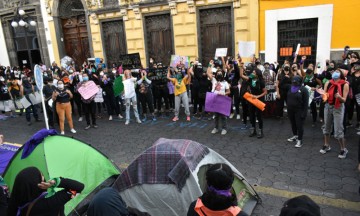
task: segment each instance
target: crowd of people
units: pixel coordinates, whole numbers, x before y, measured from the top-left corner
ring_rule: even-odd
[[[132,106],[136,122],[140,124],[149,119],[156,121],[158,116],[175,114],[171,121],[177,122],[180,118],[180,107],[184,106],[186,121],[191,121],[191,118],[201,118],[214,119],[214,128],[210,133],[215,134],[219,132],[223,135],[227,134],[227,118],[242,119],[241,129],[245,130],[250,129],[249,137],[264,138],[264,123],[263,116],[283,117],[286,109],[291,125],[293,136],[288,139],[289,142],[296,142],[295,147],[300,148],[303,144],[304,122],[310,107],[312,127],[316,127],[318,120],[322,123],[322,128],[324,136],[324,144],[319,152],[323,154],[331,150],[329,141],[332,134],[338,141],[341,151],[338,158],[346,158],[347,152],[344,136],[347,128],[353,126],[360,131],[360,64],[359,53],[350,51],[347,46],[344,51],[344,58],[340,61],[327,61],[324,69],[314,62],[308,62],[305,55],[301,57],[295,56],[293,60],[285,60],[282,64],[266,62],[262,65],[260,60],[254,57],[251,62],[244,63],[241,57],[223,57],[211,60],[206,68],[196,59],[186,67],[184,62],[180,62],[176,67],[167,67],[150,57],[149,68],[139,68],[135,70],[130,70],[114,64],[107,69],[103,62],[96,64],[92,63],[80,65],[70,64],[59,68],[54,61],[48,69],[44,64],[40,64],[43,73],[45,105],[48,116],[48,122],[51,127],[59,126],[61,134],[65,134],[64,122],[66,117],[71,133],[76,133],[73,122],[73,118],[76,114],[80,123],[85,115],[86,122],[85,130],[98,127],[96,120],[101,117],[106,107],[107,118],[111,121],[115,115],[122,120],[125,109],[125,125],[129,124],[131,119],[130,111]],[[31,102],[30,97],[38,91],[35,84],[33,71],[25,67],[21,69],[17,67],[11,68],[0,66],[0,101],[3,105],[3,112],[7,112],[10,117],[16,117],[14,110],[20,110],[19,116],[23,114],[24,110],[18,100],[25,97],[31,103],[25,110],[27,124],[32,125],[31,115],[37,121],[42,121],[39,117],[38,112],[39,106]],[[215,112],[209,113],[205,111],[206,96],[208,92],[231,98],[230,116]],[[101,100],[96,100],[99,95],[85,99],[78,90],[84,86],[90,85],[93,81],[99,87]],[[253,104],[247,101],[243,96],[247,93],[266,104],[266,108],[264,112]],[[123,92],[116,95],[114,89],[120,84],[114,82],[118,77],[122,77]],[[155,75],[151,72],[155,69],[166,71],[163,75]],[[6,109],[12,101],[14,109]]]

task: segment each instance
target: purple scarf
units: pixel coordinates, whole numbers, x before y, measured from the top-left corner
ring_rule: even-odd
[[[296,86],[292,85],[291,88],[291,93],[296,93],[298,90],[299,92],[299,88],[300,90],[301,86]]]
[[[208,190],[217,194],[217,195],[221,195],[227,197],[233,196],[232,195],[232,193],[230,191],[231,188],[226,190],[219,190],[213,187],[214,186],[210,186],[209,185]]]

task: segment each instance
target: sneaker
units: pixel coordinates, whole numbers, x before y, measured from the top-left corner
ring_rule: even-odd
[[[234,113],[231,113],[229,117],[231,119],[234,117]]]
[[[239,129],[244,130],[248,129],[248,126],[246,124],[242,124],[241,128]]]
[[[131,122],[129,120],[126,120],[125,125],[127,125]]]
[[[239,115],[238,113],[236,119],[239,120],[241,119],[240,113]]]
[[[227,133],[228,132],[224,129],[222,129],[221,134],[222,135],[226,135]]]
[[[153,115],[152,121],[157,121],[156,117],[154,116]]]
[[[324,145],[320,151],[321,154],[325,154],[331,150],[331,147],[329,146]]]
[[[145,117],[140,121],[145,122],[147,121],[147,117]]]
[[[69,130],[74,134],[76,133],[76,130],[74,129]]]
[[[214,128],[211,132],[212,134],[216,134],[218,131],[218,129]]]
[[[61,131],[61,135],[65,135],[65,132],[63,131]]]
[[[175,116],[172,120],[174,122],[178,121],[179,119],[179,118]]]
[[[94,124],[93,127],[94,128],[98,128],[98,125]]]
[[[187,116],[186,119],[186,121],[190,122],[190,116]]]
[[[343,159],[345,159],[348,152],[349,151],[345,148],[344,150],[341,150],[340,155],[339,153],[338,158]]]
[[[296,135],[294,135],[294,136],[288,139],[286,139],[290,142],[298,141],[297,140],[298,136]]]
[[[297,142],[295,146],[297,148],[301,148],[302,146],[303,145],[301,140],[297,140]]]
[[[83,117],[80,117],[78,120],[79,122],[83,121]]]
[[[109,117],[109,121],[112,121],[113,119],[111,115]]]
[[[85,127],[85,131],[86,130],[90,129],[91,125],[88,125]]]
[[[140,124],[143,122],[138,118],[136,118],[136,122]]]
[[[259,122],[257,118],[256,121],[257,124]]]
[[[123,117],[120,113],[118,116],[119,119],[123,119]]]

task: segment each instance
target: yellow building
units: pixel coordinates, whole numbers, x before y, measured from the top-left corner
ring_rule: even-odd
[[[139,53],[143,66],[147,66],[150,57],[154,57],[156,61],[168,65],[172,54],[188,56],[192,59],[199,57],[202,62],[207,64],[209,59],[214,57],[216,48],[228,47],[228,55],[234,56],[238,51],[238,41],[258,41],[259,35],[259,26],[258,1],[252,0],[184,0],[175,1],[149,0],[134,1],[128,0],[45,0],[47,10],[52,43],[57,63],[65,55],[72,56],[79,65],[88,57],[101,57],[110,65],[117,62],[121,54]]]
[[[360,7],[360,0],[264,0],[260,0],[260,9],[259,13],[260,21],[260,50],[265,60],[271,62],[291,57],[288,54],[295,50],[299,42],[303,48],[299,54],[306,54],[312,63],[319,62],[324,64],[326,59],[340,60],[345,46],[350,46],[352,50],[360,50],[360,41],[357,36],[360,35],[360,29],[355,27],[358,16],[358,11]]]

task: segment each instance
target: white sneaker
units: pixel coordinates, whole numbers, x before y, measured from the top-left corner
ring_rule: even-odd
[[[298,136],[296,135],[294,135],[294,136],[288,139],[287,140],[287,141],[292,142],[297,141]]]
[[[138,118],[136,119],[137,123],[141,124],[143,122]]]
[[[228,132],[224,129],[222,129],[221,134],[222,135],[226,135],[227,133]]]
[[[123,119],[123,116],[120,114],[118,115],[119,119]]]
[[[238,113],[236,119],[239,120],[241,119],[240,113],[239,115]]]
[[[321,154],[325,154],[331,150],[331,147],[330,146],[326,146],[324,145],[320,151]]]
[[[78,121],[81,122],[83,119],[81,116]]]
[[[112,121],[113,119],[111,114],[109,117],[109,121]]]
[[[338,156],[338,158],[343,159],[345,159],[347,155],[348,151],[345,147],[344,151],[343,149]]]
[[[212,134],[216,134],[218,131],[218,129],[214,128],[211,132]]]
[[[61,135],[65,135],[65,132],[63,131],[61,131]]]
[[[130,123],[129,120],[126,120],[125,125],[128,125]]]
[[[76,133],[76,130],[74,129],[69,130],[74,134]]]
[[[231,119],[234,117],[234,113],[231,113],[229,117]]]
[[[297,140],[297,142],[295,146],[297,148],[301,148],[302,146],[303,145],[301,140]]]

